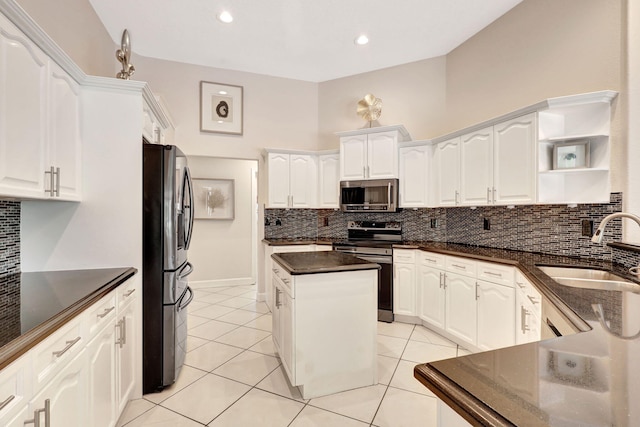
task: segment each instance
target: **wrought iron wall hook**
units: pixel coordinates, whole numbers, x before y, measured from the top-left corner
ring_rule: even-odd
[[[134,66],[130,62],[131,50],[131,46],[129,34],[127,30],[125,29],[122,36],[121,45],[121,49],[116,50],[116,57],[122,65],[122,70],[116,74],[116,78],[128,80],[132,76],[135,71]]]

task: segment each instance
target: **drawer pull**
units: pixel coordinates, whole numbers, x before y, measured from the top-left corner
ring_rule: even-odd
[[[130,290],[124,294],[125,299],[126,298],[132,295],[135,291],[135,289],[132,289]]]
[[[0,411],[4,409],[10,403],[15,399],[15,395],[12,395],[9,397],[1,403],[0,404]]]
[[[537,299],[529,295],[527,295],[528,299],[534,304],[538,304],[540,302]]]
[[[115,306],[111,307],[107,309],[104,309],[103,313],[97,314],[97,317],[101,319],[108,315],[109,313],[115,309]]]
[[[495,273],[487,271],[484,271],[485,274],[496,277],[502,277],[502,274],[500,273]]]
[[[428,258],[423,258],[427,261],[433,263],[437,263],[437,260],[432,259]]]
[[[524,283],[518,282],[517,281],[515,282],[520,289],[524,289],[525,287]]]
[[[286,278],[284,278],[282,279],[283,283],[288,284],[290,283],[290,280]]]
[[[52,352],[52,354],[59,358],[60,357],[65,353],[79,341],[80,341],[81,337],[78,337],[73,340],[69,341],[66,341],[66,347],[60,351],[56,351]]]
[[[466,266],[464,266],[456,264],[452,264],[453,267],[459,268],[465,270],[466,270]]]

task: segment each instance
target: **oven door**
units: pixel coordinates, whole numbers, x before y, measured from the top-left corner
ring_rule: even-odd
[[[378,274],[378,321],[393,322],[393,270],[392,257],[358,254],[356,252],[355,256],[367,261],[379,264],[381,267]]]

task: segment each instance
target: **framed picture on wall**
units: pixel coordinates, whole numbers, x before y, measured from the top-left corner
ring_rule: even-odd
[[[194,219],[208,219],[233,220],[235,216],[235,205],[234,180],[230,179],[207,179],[193,178],[193,184],[195,211]]]
[[[200,81],[200,130],[203,132],[209,132],[242,135],[243,131],[243,87],[212,82]]]

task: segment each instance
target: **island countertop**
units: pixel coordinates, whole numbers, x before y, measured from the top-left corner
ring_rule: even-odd
[[[321,251],[319,252],[303,252],[281,253],[271,254],[273,260],[283,267],[286,271],[292,275],[314,274],[360,270],[381,269],[378,264],[369,262],[351,255],[334,251]]]
[[[17,273],[0,277],[0,369],[5,367],[94,303],[138,272],[135,268],[124,267],[99,269]]]

